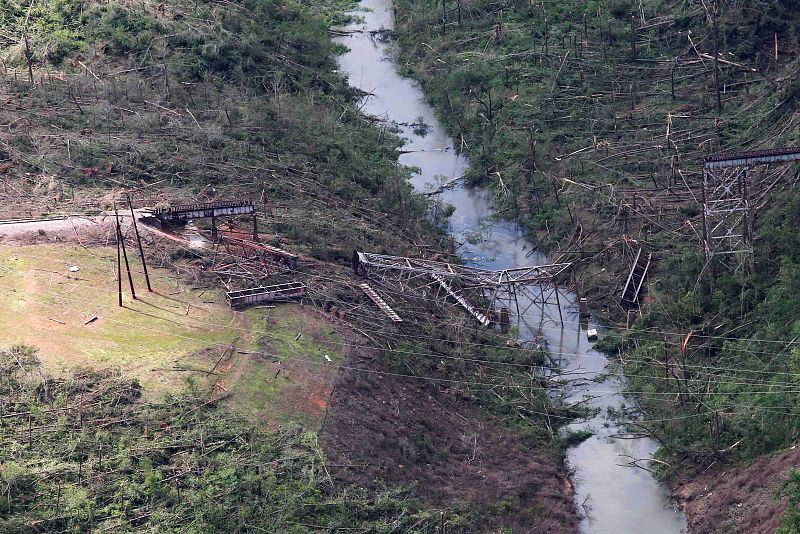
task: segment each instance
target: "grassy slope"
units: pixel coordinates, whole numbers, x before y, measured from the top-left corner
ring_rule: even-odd
[[[314,526],[387,532],[399,528],[410,531],[430,518],[430,514],[415,512],[402,493],[388,491],[366,492],[358,488],[331,485],[315,434],[290,425],[275,431],[264,431],[226,410],[216,409],[203,390],[192,389],[159,403],[140,403],[140,389],[136,383],[117,374],[86,372],[59,380],[38,373],[35,356],[24,350],[0,351],[0,397],[3,401],[0,423],[0,478],[5,486],[0,499],[0,533],[113,531],[118,532],[249,532],[255,530],[302,533]]]
[[[350,90],[333,72],[332,47],[326,29],[337,3],[254,2],[220,5],[215,3],[107,4],[80,1],[34,4],[29,29],[37,85],[29,86],[20,47],[25,10],[7,2],[0,6],[3,29],[0,48],[5,60],[0,87],[0,122],[11,126],[0,135],[0,191],[4,217],[34,216],[57,211],[94,211],[108,207],[108,189],[123,186],[160,198],[193,199],[212,185],[221,197],[241,195],[270,203],[271,225],[261,228],[289,249],[344,263],[355,247],[405,247],[405,238],[428,242],[435,232],[421,217],[425,205],[411,197],[405,170],[396,167],[396,140],[380,133],[358,115]],[[141,300],[160,306],[171,321],[162,333],[145,333],[112,320],[152,327],[154,317],[143,318],[144,301],[119,312],[113,305],[113,275],[106,262],[107,251],[44,245],[25,258],[26,248],[14,252],[26,266],[63,272],[65,263],[75,264],[97,289],[90,298],[55,274],[26,271],[28,285],[8,274],[3,283],[24,285],[24,322],[50,323],[51,316],[68,324],[46,325],[54,334],[50,341],[39,331],[15,329],[15,336],[42,346],[43,375],[77,365],[120,366],[142,380],[152,404],[122,403],[84,410],[80,420],[103,421],[102,432],[80,432],[76,418],[38,413],[45,401],[55,408],[72,404],[77,394],[95,395],[92,374],[75,377],[64,371],[50,401],[35,397],[39,374],[22,374],[13,399],[4,392],[2,412],[36,410],[33,427],[46,427],[27,451],[15,419],[3,420],[0,475],[10,489],[0,511],[0,531],[19,532],[36,524],[38,530],[85,530],[100,525],[118,530],[201,531],[268,529],[305,532],[309,524],[385,530],[423,524],[427,515],[407,510],[409,493],[364,492],[329,479],[315,437],[336,368],[292,362],[298,358],[324,361],[320,340],[338,338],[316,315],[279,310],[235,316],[219,303],[191,307],[189,319],[171,317],[184,311],[185,300],[210,298],[191,289],[174,299],[149,295]],[[193,378],[186,397],[174,392],[183,382],[170,371],[152,372],[153,367],[194,366],[210,369],[239,327],[246,329],[238,349],[257,348],[275,355],[237,354],[221,364],[220,385],[234,394],[228,410],[209,405],[204,375]],[[161,433],[150,432],[165,420],[184,445],[159,454]],[[114,376],[95,385],[111,399],[129,381]],[[174,288],[165,272],[155,270],[157,289]],[[129,449],[154,450],[155,458],[131,459]],[[227,328],[196,327],[190,318],[224,323]],[[16,374],[16,357],[2,353],[3,367]],[[85,310],[101,318],[88,326],[78,322]],[[334,364],[342,359],[338,350],[325,347]],[[159,265],[180,261],[180,254],[167,255]],[[174,391],[166,402],[154,402],[160,392]],[[269,423],[271,431],[252,431],[253,424]],[[273,359],[286,361],[275,378]],[[54,284],[30,286],[31,279],[50,281]],[[33,258],[50,254],[62,257],[56,261]],[[295,420],[312,432],[306,434],[292,425]],[[80,477],[91,469],[92,484]],[[147,371],[137,372],[145,355]]]
[[[249,355],[240,358],[232,372],[236,395],[233,401],[234,410],[259,422],[273,427],[291,422],[296,422],[309,429],[317,430],[324,418],[338,368],[344,357],[343,337],[332,325],[311,308],[286,305],[268,311],[266,318],[258,314],[259,326],[254,333],[257,337],[261,354]]]
[[[185,286],[176,287],[167,270],[152,269],[151,274],[156,293],[140,292],[138,301],[130,300],[126,292],[123,309],[117,306],[114,251],[107,249],[86,249],[75,246],[37,245],[21,247],[0,247],[0,267],[3,271],[0,288],[5,304],[0,320],[4,333],[3,345],[24,344],[38,346],[44,370],[52,374],[70,374],[78,367],[106,368],[119,367],[127,375],[137,378],[154,398],[159,398],[167,391],[183,384],[182,374],[168,371],[174,366],[210,368],[203,350],[225,346],[249,327],[250,321],[230,311],[217,295],[204,295]],[[73,265],[81,270],[73,273],[68,270]],[[93,316],[98,319],[85,325]]]
[[[4,346],[22,344],[37,347],[42,370],[49,375],[67,377],[79,369],[118,369],[127,377],[138,381],[147,400],[158,401],[166,394],[184,390],[187,376],[208,390],[217,382],[233,394],[233,409],[253,421],[272,426],[294,422],[314,430],[320,424],[338,364],[342,360],[341,339],[331,325],[311,310],[288,305],[272,310],[251,309],[244,313],[230,310],[219,291],[198,290],[181,283],[165,269],[151,267],[149,272],[155,292],[139,291],[138,300],[129,299],[126,282],[123,309],[117,306],[114,251],[102,248],[86,249],[78,246],[41,244],[33,246],[0,246],[0,289],[6,303],[0,316]],[[238,353],[218,361],[231,345]],[[217,363],[217,375],[205,373]],[[73,265],[81,269],[75,273],[68,271]]]
[[[268,230],[308,248],[322,259],[348,257],[354,247],[403,246],[398,225],[422,242],[431,231],[419,217],[425,206],[411,195],[406,171],[396,166],[397,139],[382,134],[359,115],[345,82],[334,72],[333,47],[326,33],[326,19],[315,11],[333,9],[333,2],[299,3],[250,2],[224,7],[214,3],[114,4],[73,1],[36,4],[29,33],[37,85],[27,84],[27,69],[11,43],[3,51],[10,57],[0,85],[0,122],[10,125],[0,136],[0,170],[4,177],[0,195],[16,203],[4,207],[6,217],[61,211],[95,210],[107,203],[97,195],[101,188],[126,186],[153,197],[207,194],[215,187],[218,196],[246,196],[267,202],[277,217]],[[7,4],[0,12],[10,36],[20,37],[25,12]],[[69,55],[52,58],[54,27],[69,28]]]
[[[719,150],[798,145],[800,138],[798,111],[797,11],[791,2],[756,2],[743,6],[722,4],[720,49],[724,58],[741,66],[722,65],[723,113],[716,115],[712,63],[698,54],[711,54],[711,33],[702,4],[691,2],[642,1],[649,30],[638,32],[637,61],[631,61],[629,12],[637,11],[636,25],[643,25],[635,3],[601,1],[544,3],[483,1],[447,3],[447,29],[442,28],[441,2],[402,0],[399,5],[400,55],[408,71],[419,80],[472,161],[471,180],[495,185],[497,204],[510,217],[519,218],[550,250],[572,248],[580,265],[579,288],[613,316],[618,316],[617,294],[639,242],[648,242],[660,261],[649,288],[648,306],[643,321],[612,349],[625,351],[631,390],[647,392],[639,401],[650,418],[684,417],[648,428],[663,442],[665,458],[682,469],[751,459],[794,444],[800,413],[793,387],[799,350],[786,343],[798,335],[797,305],[798,241],[792,229],[800,218],[800,206],[791,195],[777,193],[756,220],[755,271],[751,276],[721,271],[710,292],[699,241],[702,224],[698,203],[684,201],[661,213],[640,208],[648,217],[622,224],[619,189],[698,186],[703,155]],[[664,352],[669,359],[673,377],[664,378]],[[678,348],[688,332],[695,332],[684,353]],[[772,58],[775,32],[779,43],[779,61]],[[583,15],[587,20],[588,35],[584,35]],[[735,339],[703,338],[722,335]]]

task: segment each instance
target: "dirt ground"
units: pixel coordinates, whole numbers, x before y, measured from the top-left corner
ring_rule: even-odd
[[[534,448],[499,423],[476,415],[469,406],[419,380],[342,368],[329,403],[327,417],[320,434],[320,442],[338,478],[368,487],[376,486],[376,479],[415,487],[415,495],[435,505],[487,512],[492,519],[488,524],[470,525],[469,531],[496,532],[503,527],[512,528],[514,532],[576,532],[578,521],[572,502],[572,487],[554,453]],[[347,357],[345,367],[356,367],[379,371],[385,370],[377,359],[359,349],[352,349]]]
[[[7,272],[0,273],[0,281],[13,291],[16,307],[1,324],[10,327],[23,311],[26,336],[15,341],[37,345],[46,364],[67,368],[75,365],[118,366],[139,377],[148,388],[161,393],[196,369],[210,369],[231,341],[238,338],[231,356],[220,363],[212,380],[222,393],[229,394],[231,407],[256,422],[270,426],[293,423],[321,429],[319,436],[334,477],[368,487],[384,482],[414,487],[414,494],[435,507],[457,509],[461,516],[477,510],[489,518],[482,524],[469,526],[468,531],[495,532],[507,526],[515,532],[576,532],[578,520],[572,502],[572,487],[555,452],[535,448],[497,422],[480,415],[457,396],[411,379],[338,368],[344,357],[343,340],[353,335],[318,309],[287,304],[270,310],[252,310],[232,318],[231,311],[204,292],[190,293],[200,304],[186,308],[184,301],[169,292],[179,290],[175,276],[155,269],[163,295],[143,295],[142,302],[131,302],[120,312],[115,305],[113,250],[103,246],[110,242],[112,217],[104,215],[0,226],[0,251],[6,254]],[[128,328],[121,333],[114,314],[124,313],[125,326],[146,312],[148,332],[153,314],[166,315],[170,322],[148,338]],[[378,361],[351,348],[346,366],[385,370]],[[200,330],[197,323],[224,323],[227,328]],[[187,346],[187,340],[202,338],[203,343]],[[73,264],[81,267],[76,274],[68,270]],[[84,321],[94,314],[98,319],[84,325]],[[137,355],[132,362],[120,354]],[[189,291],[184,280],[179,291]],[[173,300],[149,302],[156,297]],[[160,308],[138,309],[153,304]]]
[[[259,351],[237,351],[223,375],[225,386],[232,394],[231,407],[254,422],[273,428],[290,422],[299,423],[308,428],[315,430],[321,426],[341,359],[342,340],[335,327],[315,307],[292,304],[284,304],[269,310],[265,317],[251,318]]]
[[[673,495],[686,511],[690,532],[694,534],[729,533],[772,533],[779,527],[787,505],[787,498],[780,495],[790,469],[800,467],[800,447],[796,447],[778,454],[762,457],[749,466],[716,466],[701,472],[684,474],[672,484]]]

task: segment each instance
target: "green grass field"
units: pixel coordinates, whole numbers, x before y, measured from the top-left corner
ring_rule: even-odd
[[[201,292],[183,286],[165,270],[151,268],[152,294],[146,290],[143,274],[135,273],[139,300],[130,299],[125,276],[123,308],[117,306],[117,285],[115,277],[115,252],[111,249],[87,249],[76,246],[54,245],[37,245],[21,247],[0,247],[0,294],[5,305],[0,310],[0,325],[3,346],[22,343],[36,347],[46,371],[57,374],[82,367],[102,368],[119,367],[128,375],[138,378],[149,393],[165,392],[182,383],[186,372],[174,368],[210,368],[209,361],[238,336],[246,343],[249,339],[250,318],[244,314],[232,312],[223,301],[220,292]],[[72,266],[79,268],[78,272],[69,272]]]
[[[183,387],[190,376],[199,386],[210,388],[217,381],[230,395],[232,407],[255,422],[272,425],[293,421],[314,425],[321,421],[343,351],[342,336],[311,308],[287,304],[273,309],[251,309],[244,312],[232,311],[224,302],[222,290],[195,290],[184,285],[166,270],[150,268],[154,293],[147,292],[139,262],[134,264],[138,300],[131,299],[123,271],[124,307],[118,307],[114,249],[48,244],[18,247],[0,246],[0,292],[4,305],[0,309],[1,348],[21,343],[36,347],[45,371],[58,376],[80,368],[119,368],[127,375],[138,379],[151,399]],[[207,373],[235,339],[234,355],[224,360],[213,375]]]

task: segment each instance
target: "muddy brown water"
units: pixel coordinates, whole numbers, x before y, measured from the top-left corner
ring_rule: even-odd
[[[562,290],[561,301],[564,322],[558,322],[558,310],[551,306],[544,313],[534,305],[518,317],[520,338],[526,341],[540,334],[547,339],[550,351],[566,371],[582,373],[587,380],[563,394],[567,402],[583,402],[600,410],[596,416],[571,424],[570,429],[591,431],[595,436],[568,450],[568,466],[574,470],[575,500],[581,519],[581,531],[588,533],[679,533],[686,530],[686,521],[670,500],[667,491],[647,471],[627,466],[631,458],[649,458],[656,452],[657,444],[649,439],[619,439],[611,437],[627,431],[608,416],[608,409],[633,403],[620,394],[625,384],[603,355],[593,350],[586,336],[586,328],[599,328],[594,324],[580,321],[576,313],[575,295]],[[354,33],[334,39],[350,49],[339,58],[339,68],[349,79],[351,85],[371,94],[362,101],[364,112],[398,125],[407,143],[399,162],[420,169],[411,180],[418,191],[430,191],[440,184],[463,176],[469,162],[454,149],[453,141],[446,133],[417,83],[398,74],[391,43],[373,31],[393,29],[393,20],[390,3],[386,0],[362,0],[359,20],[346,28]],[[466,260],[487,268],[506,268],[547,263],[547,257],[533,249],[515,223],[496,219],[489,190],[468,188],[457,185],[441,193],[442,201],[457,208],[450,220],[451,230],[457,241],[465,244],[459,249]],[[421,119],[429,127],[424,136],[414,125]],[[594,383],[591,377],[608,374],[610,378]]]

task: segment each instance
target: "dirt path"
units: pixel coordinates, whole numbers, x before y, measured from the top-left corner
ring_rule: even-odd
[[[0,221],[0,242],[13,245],[26,245],[47,242],[72,242],[82,244],[100,239],[113,243],[113,228],[115,217],[113,212],[105,212],[95,216],[79,215],[32,220],[18,220]],[[204,244],[201,239],[193,240],[185,236],[167,232],[141,222],[141,218],[149,214],[148,209],[135,209],[135,214],[139,222],[138,227],[141,235],[149,234],[155,237],[171,241],[185,247],[202,248]],[[120,211],[119,216],[121,230],[128,240],[132,235],[132,220],[129,211]]]
[[[113,215],[102,214],[98,216],[87,216],[79,215],[28,221],[0,221],[0,240],[11,241],[23,240],[33,235],[72,235],[76,236],[90,230],[100,227],[107,229],[113,221]]]

